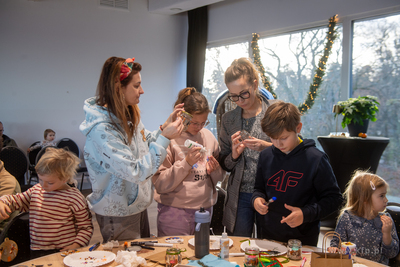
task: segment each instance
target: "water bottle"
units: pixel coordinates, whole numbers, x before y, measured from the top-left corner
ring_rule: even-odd
[[[209,254],[210,224],[210,213],[207,211],[202,207],[201,206],[200,210],[195,212],[195,257],[200,259],[201,258]]]

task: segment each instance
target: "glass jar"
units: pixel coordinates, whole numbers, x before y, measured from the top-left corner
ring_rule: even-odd
[[[247,267],[253,267],[258,266],[259,248],[257,247],[246,247],[245,249],[245,253],[244,266]]]
[[[287,250],[287,255],[290,260],[301,260],[302,258],[302,252],[301,254],[302,245],[301,241],[296,239],[291,239],[288,241]]]
[[[179,248],[168,248],[166,251],[165,261],[166,263],[166,267],[172,267],[178,264],[181,264],[182,260],[181,251]]]

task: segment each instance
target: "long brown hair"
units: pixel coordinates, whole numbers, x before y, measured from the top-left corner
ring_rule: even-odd
[[[140,120],[140,111],[138,106],[136,105],[131,106],[126,104],[123,94],[121,92],[121,88],[127,86],[131,81],[134,75],[141,71],[142,67],[139,63],[133,62],[132,71],[124,80],[119,81],[121,66],[125,60],[124,58],[116,57],[111,57],[104,63],[97,88],[97,95],[96,104],[106,108],[113,124],[118,128],[121,128],[117,125],[122,124],[122,127],[128,136],[128,143],[130,144],[136,128]],[[111,114],[113,114],[119,121],[114,120]]]
[[[208,113],[210,112],[210,108],[209,107],[208,102],[205,96],[197,91],[194,87],[188,87],[183,89],[179,92],[178,97],[174,105],[174,107],[179,104],[184,103],[184,107],[185,111],[193,115],[198,114]]]
[[[373,215],[373,210],[366,210],[366,207],[372,207],[372,195],[374,190],[378,189],[382,187],[388,187],[386,181],[377,175],[367,172],[368,171],[357,170],[354,174],[348,185],[344,194],[346,196],[347,200],[345,207],[341,210],[341,214],[346,210],[351,211],[355,216],[363,217],[367,212],[369,215]]]

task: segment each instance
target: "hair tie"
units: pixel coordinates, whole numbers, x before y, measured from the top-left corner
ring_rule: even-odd
[[[127,58],[123,64],[122,64],[120,72],[120,81],[123,81],[126,77],[130,76],[129,75],[132,71],[132,69],[135,58]]]
[[[372,190],[376,190],[376,188],[373,182],[371,181],[370,180],[370,185],[372,189]]]

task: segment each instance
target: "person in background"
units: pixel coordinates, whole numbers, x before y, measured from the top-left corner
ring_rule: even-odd
[[[294,105],[280,101],[271,105],[267,110],[261,122],[262,129],[271,139],[273,145],[267,148],[261,152],[257,167],[254,190],[251,201],[257,211],[261,216],[257,216],[260,233],[259,239],[271,239],[287,243],[289,239],[298,239],[305,245],[317,246],[318,241],[320,220],[338,209],[343,199],[334,174],[329,162],[328,157],[325,153],[316,148],[314,139],[304,139],[299,136],[302,127],[300,110]],[[271,203],[268,201],[275,196],[276,200]]]
[[[130,58],[111,57],[104,63],[98,84],[96,97],[88,98],[84,104],[85,120],[80,126],[80,130],[86,137],[84,156],[88,170],[93,192],[87,197],[90,209],[95,213],[104,242],[112,240],[130,240],[149,236],[149,226],[146,208],[153,202],[153,190],[151,178],[163,162],[167,154],[166,150],[172,139],[179,137],[183,128],[182,120],[179,115],[183,110],[182,105],[178,105],[161,126],[159,130],[152,132],[146,130],[140,118],[140,111],[139,107],[140,97],[144,92],[142,86],[141,74],[142,66]]]
[[[49,146],[56,146],[56,145],[55,141],[54,143],[55,137],[56,132],[51,129],[46,129],[44,132],[44,140],[39,143],[40,144],[34,145],[32,146],[27,149],[27,152],[29,152],[35,149],[40,148],[46,147]]]
[[[251,237],[253,231],[255,212],[250,200],[253,192],[257,162],[260,152],[267,147],[272,146],[269,137],[261,131],[260,122],[267,109],[275,100],[269,100],[259,93],[260,82],[259,73],[253,63],[248,58],[240,58],[234,60],[231,65],[225,72],[225,83],[228,88],[229,92],[228,98],[238,106],[235,109],[222,115],[219,137],[221,149],[220,155],[218,160],[221,166],[225,171],[230,172],[227,188],[227,192],[228,196],[225,205],[223,217],[223,225],[226,225],[229,235]],[[249,132],[250,137],[246,139],[241,138],[241,132]]]
[[[4,168],[4,164],[0,159],[0,197],[6,195],[14,195],[18,193],[21,193],[21,189],[19,183],[14,176],[13,176]],[[19,214],[19,211],[14,211],[7,220],[0,220],[0,232],[2,231],[8,222],[12,220],[15,216]],[[2,150],[3,144],[1,140],[0,141],[0,151]]]
[[[8,195],[0,197],[0,219],[5,219],[9,217],[8,213],[18,210],[22,212],[29,212],[29,221],[31,245],[31,258],[35,258],[57,252],[83,247],[88,245],[93,233],[93,227],[91,214],[84,196],[77,188],[68,186],[68,182],[73,182],[80,160],[72,152],[62,149],[52,148],[48,148],[46,152],[38,162],[35,168],[39,178],[39,183],[35,185],[26,191],[15,195]]]
[[[183,235],[193,235],[195,229],[194,215],[202,206],[212,214],[212,207],[217,201],[217,193],[216,186],[217,182],[223,180],[225,173],[220,166],[217,160],[220,150],[218,142],[214,136],[208,129],[204,128],[208,123],[208,115],[210,111],[207,99],[193,87],[189,87],[180,91],[175,106],[183,103],[186,112],[192,115],[190,123],[180,137],[172,140],[167,150],[167,156],[157,172],[152,178],[155,189],[154,199],[158,202],[158,213],[157,222],[158,236]],[[203,148],[194,146],[190,148],[185,146],[185,140],[190,140],[203,146]]]
[[[4,127],[2,122],[0,122],[0,140],[2,140],[3,144],[2,148],[3,147],[10,146],[18,147],[17,144],[14,139],[12,139],[6,135],[4,133]]]
[[[388,200],[386,196],[389,185],[382,178],[377,175],[359,170],[355,172],[349,183],[345,193],[347,200],[345,207],[341,211],[335,231],[339,234],[342,242],[350,242],[356,245],[357,251],[356,256],[364,258],[388,265],[389,259],[395,257],[399,251],[399,240],[395,225],[389,213],[384,212],[386,208]],[[338,251],[337,247],[339,242],[338,238],[334,237],[331,242],[331,247],[327,248],[332,252]]]

